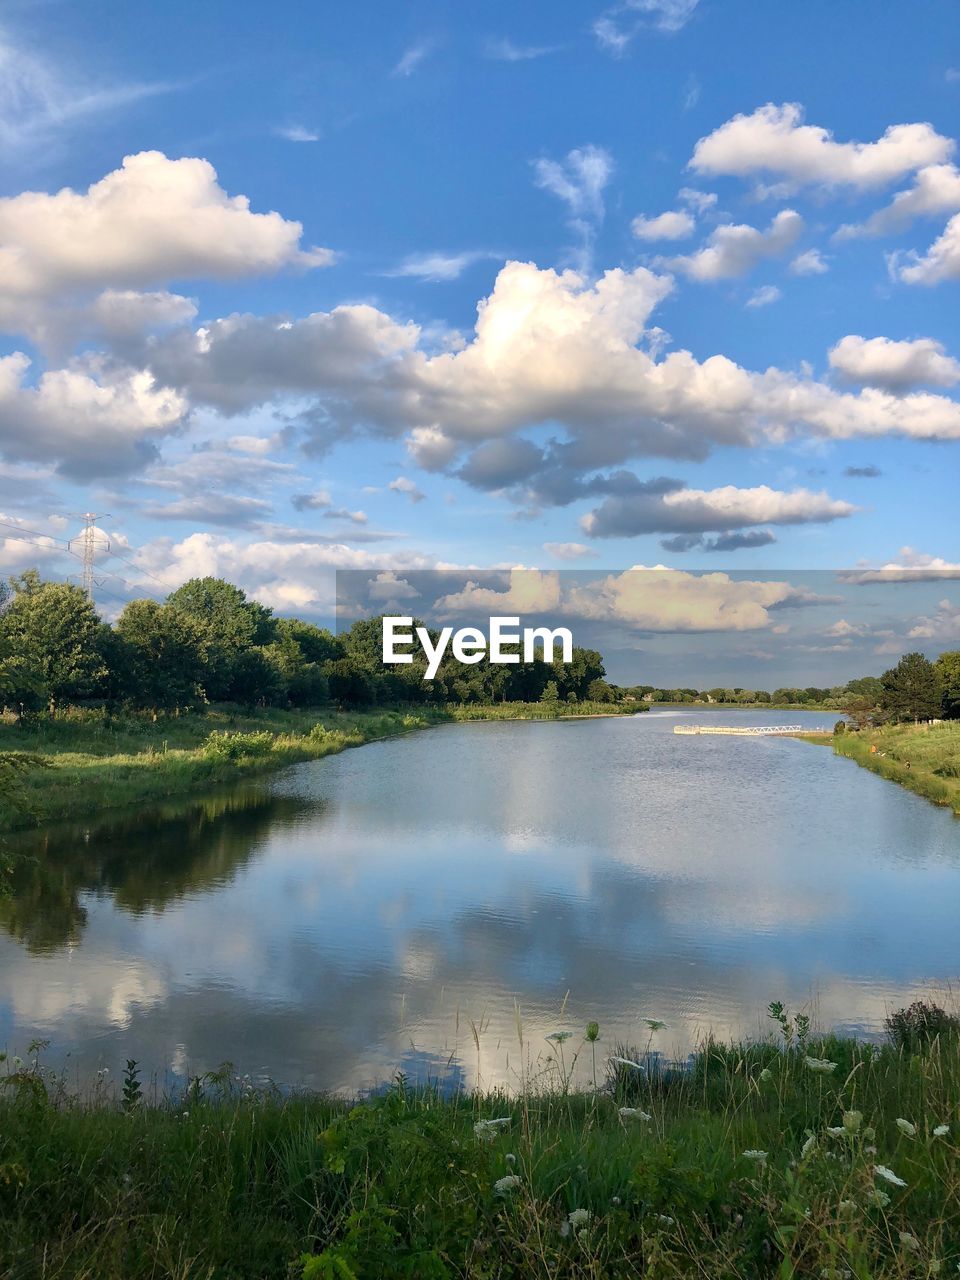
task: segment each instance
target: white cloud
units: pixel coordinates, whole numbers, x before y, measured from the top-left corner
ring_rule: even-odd
[[[581,519],[582,529],[591,537],[635,536],[650,533],[690,533],[721,532],[761,525],[791,525],[828,522],[852,515],[858,509],[848,502],[834,499],[824,492],[815,493],[802,488],[787,493],[764,486],[741,488],[730,485],[711,490],[689,489],[679,482],[662,481],[658,482],[639,482],[607,497],[601,506]]]
[[[843,224],[833,236],[837,241],[860,236],[879,236],[898,233],[918,218],[950,213],[960,210],[960,170],[952,163],[926,166],[918,170],[913,187],[896,194],[889,205],[875,213],[862,224]]]
[[[770,102],[749,115],[739,114],[697,142],[690,165],[696,172],[744,177],[763,172],[774,173],[798,184],[849,185],[864,189],[885,185],[919,169],[946,160],[954,150],[954,141],[937,133],[929,123],[900,124],[889,127],[877,142],[836,142],[831,132],[821,127],[803,124],[803,108],[794,102],[778,106]]]
[[[329,491],[322,489],[313,492],[294,495],[291,501],[295,509],[299,511],[324,509],[332,506],[332,498]]]
[[[415,483],[407,477],[400,476],[389,482],[388,489],[408,497],[412,503],[417,503],[423,501],[426,495],[421,491]]]
[[[413,45],[405,51],[391,72],[393,76],[409,77],[425,59],[432,50],[434,46],[432,41],[424,41]]]
[[[898,259],[894,257],[893,272],[902,281],[911,284],[933,285],[945,281],[960,280],[960,212],[951,218],[942,234],[930,247],[925,255],[921,257],[915,253],[908,255],[909,265],[901,266]]]
[[[703,192],[695,188],[683,187],[678,193],[678,198],[701,216],[717,204],[718,200],[716,193]]]
[[[594,22],[593,31],[601,47],[614,55],[623,54],[637,34],[646,27],[670,34],[680,31],[691,18],[700,0],[623,0],[604,13]]]
[[[637,216],[631,224],[633,234],[643,240],[673,240],[685,238],[691,234],[695,227],[695,221],[692,215],[685,211],[668,211],[654,217]]]
[[[484,251],[463,251],[459,253],[448,254],[439,252],[408,256],[398,266],[383,274],[393,277],[411,277],[431,281],[447,281],[457,279],[467,267],[492,255]]]
[[[589,271],[593,242],[597,228],[604,218],[604,204],[603,193],[611,178],[614,168],[613,159],[605,149],[592,145],[570,151],[563,162],[542,158],[533,162],[536,185],[554,195],[567,206],[570,216],[570,225],[579,240],[577,260],[581,270]]]
[[[760,261],[778,256],[789,250],[803,231],[804,223],[799,213],[788,209],[777,213],[766,232],[745,224],[725,224],[716,228],[711,234],[703,248],[691,255],[664,259],[662,265],[681,272],[691,279],[708,282],[737,278],[749,273]]]
[[[828,356],[831,367],[848,381],[880,387],[895,392],[902,392],[914,387],[928,385],[947,387],[960,383],[960,361],[946,355],[942,344],[930,338],[923,338],[910,341],[897,341],[882,337],[866,339],[858,335],[847,335],[830,350]]]
[[[782,291],[775,285],[766,285],[756,288],[747,300],[746,306],[752,308],[758,308],[773,304],[782,298]]]
[[[280,127],[275,130],[277,136],[294,143],[313,143],[320,140],[320,133],[301,125],[294,124]]]
[[[285,266],[308,267],[327,265],[333,259],[329,250],[300,248],[302,225],[273,213],[252,213],[246,196],[230,196],[218,185],[216,172],[206,160],[191,158],[172,160],[155,150],[125,157],[122,166],[81,193],[66,187],[55,194],[28,192],[0,199],[0,301],[8,315],[19,304],[40,300],[56,305],[66,293],[111,289],[130,290],[175,278],[233,279],[277,270]]]
[[[581,543],[575,542],[544,542],[543,548],[547,553],[559,560],[573,562],[588,558],[595,558],[597,554],[595,550]]]
[[[518,45],[508,38],[488,40],[484,46],[484,55],[490,59],[511,62],[517,62],[533,60],[552,54],[559,51],[560,45]]]
[[[960,578],[960,564],[940,557],[918,552],[909,546],[900,549],[899,558],[876,569],[861,569],[849,571],[841,575],[841,581],[858,584],[910,582]]]
[[[829,272],[829,267],[819,249],[812,248],[796,256],[792,261],[789,268],[792,275],[805,276],[823,274]]]
[[[445,435],[443,431],[436,427],[417,427],[411,431],[405,442],[408,453],[416,464],[429,471],[441,471],[452,462],[461,447],[459,442]]]

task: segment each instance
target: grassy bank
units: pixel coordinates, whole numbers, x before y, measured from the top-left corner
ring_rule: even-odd
[[[122,806],[146,804],[308,760],[312,760],[385,737],[458,720],[495,719],[546,719],[617,711],[615,706],[586,703],[507,703],[486,707],[458,706],[364,713],[308,709],[303,710],[248,712],[225,708],[153,721],[149,716],[110,716],[96,712],[67,712],[21,728],[10,720],[0,721],[0,752],[27,752],[41,758],[47,767],[26,770],[10,795],[0,797],[0,831],[87,815]]]
[[[887,779],[896,782],[935,803],[950,807],[960,817],[960,722],[948,722],[937,725],[894,725],[870,731],[851,732],[835,735],[831,740],[836,752]]]
[[[262,1280],[286,1277],[341,1280],[548,1277],[857,1277],[863,1280],[955,1274],[960,1258],[960,1049],[955,1033],[914,1045],[880,1048],[844,1039],[797,1040],[792,1027],[789,1041],[743,1047],[704,1046],[687,1070],[659,1071],[610,1062],[597,1090],[575,1094],[563,1086],[575,1040],[558,1047],[554,1081],[518,1097],[498,1095],[442,1097],[397,1083],[386,1095],[353,1105],[318,1096],[291,1096],[253,1089],[228,1068],[193,1082],[182,1097],[143,1106],[135,1073],[120,1087],[98,1086],[84,1102],[71,1097],[36,1064],[11,1067],[0,1095],[0,1273],[12,1280]],[[597,1057],[636,1058],[636,1050],[610,1047]],[[590,1027],[580,1051],[604,1048]]]

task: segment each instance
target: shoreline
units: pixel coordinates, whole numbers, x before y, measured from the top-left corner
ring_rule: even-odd
[[[45,726],[17,740],[14,730],[3,736],[2,748],[32,751],[49,759],[49,767],[28,770],[21,778],[17,802],[0,805],[0,835],[39,829],[44,826],[150,804],[272,773],[293,765],[321,759],[344,750],[446,724],[506,721],[568,721],[636,714],[632,704],[621,711],[584,710],[555,714],[540,703],[502,703],[484,707],[427,707],[365,713],[343,713],[326,710],[245,715],[220,709],[199,715],[154,723],[136,721],[142,741],[134,741],[138,750],[94,753],[93,748],[103,744],[103,734],[73,723],[62,729],[59,747],[44,740]],[[130,733],[117,732],[119,743],[129,745]],[[195,738],[191,745],[169,746],[178,739]],[[57,738],[57,722],[46,737]]]

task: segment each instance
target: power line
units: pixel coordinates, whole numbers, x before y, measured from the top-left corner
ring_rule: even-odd
[[[93,572],[96,550],[110,551],[110,543],[104,534],[103,541],[98,544],[96,536],[99,532],[96,522],[100,519],[109,518],[109,513],[84,512],[78,517],[84,521],[84,529],[79,537],[68,541],[68,549],[75,554],[73,546],[73,542],[79,542],[81,549],[79,553],[82,563],[82,587],[91,603],[94,602],[93,588],[94,584]]]

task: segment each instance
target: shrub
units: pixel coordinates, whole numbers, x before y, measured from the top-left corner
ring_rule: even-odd
[[[896,1011],[884,1020],[889,1037],[898,1048],[911,1051],[927,1046],[936,1038],[956,1035],[960,1030],[960,1018],[950,1014],[936,1004],[923,1001],[915,1001],[910,1005]]]
[[[212,731],[204,743],[204,750],[207,755],[220,760],[234,761],[247,757],[259,757],[267,755],[272,751],[275,741],[274,735],[266,731],[230,734],[225,732]]]

